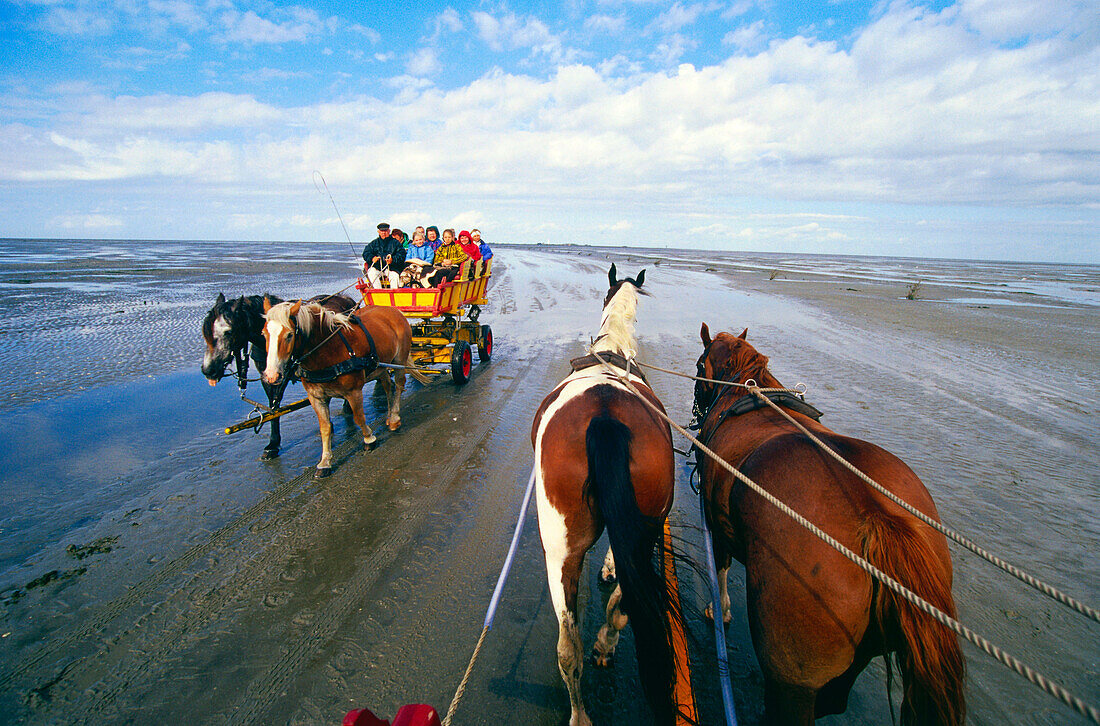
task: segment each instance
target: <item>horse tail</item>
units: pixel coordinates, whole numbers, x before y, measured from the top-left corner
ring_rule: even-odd
[[[621,608],[628,617],[633,631],[640,678],[643,690],[658,723],[672,723],[677,710],[675,694],[675,672],[671,630],[667,616],[671,606],[663,569],[654,566],[654,551],[662,535],[662,522],[656,518],[644,516],[638,507],[630,474],[630,445],[632,437],[629,427],[609,416],[598,416],[591,421],[586,432],[588,476],[585,486],[586,497],[595,504],[606,525],[622,593]]]
[[[903,696],[900,721],[902,726],[933,724],[947,726],[962,724],[965,718],[964,676],[965,665],[956,634],[892,590],[876,582],[872,615],[877,621],[886,646],[888,688],[890,677],[889,651],[894,652],[902,676]],[[956,611],[951,593],[950,574],[911,521],[884,513],[870,518],[863,527],[863,555],[873,564],[942,611],[953,617]]]

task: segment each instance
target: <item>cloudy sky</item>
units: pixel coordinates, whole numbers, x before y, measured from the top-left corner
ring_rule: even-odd
[[[315,187],[314,170],[322,172],[356,243],[371,238],[376,221],[481,228],[489,241],[654,245],[719,250],[752,250],[1059,261],[1100,262],[1100,15],[1093,0],[962,0],[953,3],[766,0],[572,0],[548,9],[542,3],[250,2],[243,0],[0,0],[0,236],[153,239],[344,240],[333,206]]]

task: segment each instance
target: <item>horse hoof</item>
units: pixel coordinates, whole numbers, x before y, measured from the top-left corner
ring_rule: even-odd
[[[712,605],[707,605],[704,610],[704,615],[705,619],[713,623],[714,619],[713,614],[713,609]],[[728,627],[732,619],[732,614],[723,613],[723,626]]]
[[[596,649],[594,647],[592,654],[592,662],[594,666],[601,668],[609,668],[613,666],[614,658],[614,653],[602,654]]]
[[[377,438],[372,438],[369,442],[365,442],[365,447],[367,451],[373,451],[379,446],[379,442]]]
[[[601,572],[598,578],[599,584],[607,586],[613,585],[617,583],[617,576],[614,574],[610,574],[606,576]]]
[[[392,432],[397,431],[400,427],[400,421],[394,423],[387,423],[388,429]]]
[[[314,474],[314,479],[319,479],[327,477],[332,473],[332,467],[327,467],[325,468],[316,468]]]
[[[261,461],[277,459],[281,453],[276,449],[274,450],[264,449],[260,457]]]

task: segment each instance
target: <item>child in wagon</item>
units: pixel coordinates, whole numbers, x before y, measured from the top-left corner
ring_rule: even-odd
[[[434,252],[427,242],[424,231],[418,231],[414,234],[406,253],[406,267],[401,274],[401,281],[402,287],[409,287],[419,283],[426,268],[430,266],[434,259]]]

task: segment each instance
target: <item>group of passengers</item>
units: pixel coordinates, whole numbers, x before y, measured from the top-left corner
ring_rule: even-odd
[[[454,229],[444,229],[441,236],[436,226],[417,227],[410,240],[401,229],[391,230],[390,225],[384,222],[377,225],[378,236],[363,249],[364,271],[371,286],[379,288],[384,277],[390,287],[406,287],[415,283],[428,284],[428,274],[433,274],[432,281],[453,280],[464,261],[491,260],[493,250],[482,240],[480,230],[461,231],[456,238]]]

